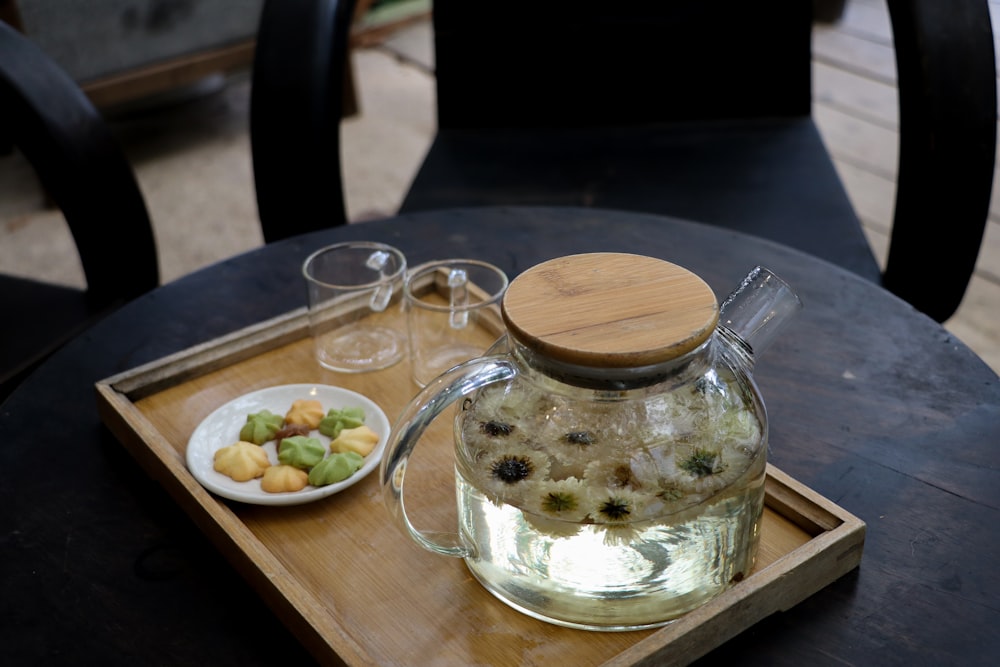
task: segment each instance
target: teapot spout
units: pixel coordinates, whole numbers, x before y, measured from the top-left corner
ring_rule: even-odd
[[[768,269],[758,266],[748,273],[741,283],[720,305],[720,325],[734,333],[749,346],[755,358],[771,344],[790,317],[803,307],[801,300],[786,282]]]

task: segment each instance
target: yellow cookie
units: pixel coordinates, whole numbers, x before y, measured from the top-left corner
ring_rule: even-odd
[[[330,450],[335,453],[346,452],[354,452],[363,457],[371,453],[379,440],[379,435],[366,425],[355,428],[341,430],[340,434],[330,443]]]
[[[242,482],[262,476],[270,464],[267,454],[263,448],[251,442],[240,441],[215,451],[213,466],[215,470],[230,477],[236,481]]]

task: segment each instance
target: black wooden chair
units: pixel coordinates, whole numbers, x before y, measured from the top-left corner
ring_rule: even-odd
[[[0,401],[35,367],[94,320],[158,285],[159,275],[155,242],[145,203],[130,165],[104,121],[73,80],[29,39],[0,21],[0,138],[17,147],[33,166],[48,196],[61,210],[72,233],[86,279],[85,291],[0,273],[0,308],[4,314],[4,324],[0,329]]]
[[[355,1],[319,0],[265,2],[259,27],[252,73],[250,118],[251,144],[255,190],[263,236],[268,243],[299,234],[346,223],[346,203],[343,189],[340,150],[340,126],[347,80],[349,39]]]
[[[949,318],[961,302],[975,265],[987,217],[994,168],[997,112],[994,54],[987,0],[889,0],[898,68],[900,143],[896,207],[887,267],[881,272],[811,115],[811,3],[800,0],[649,1],[631,3],[434,0],[438,132],[401,208],[401,212],[483,205],[575,205],[644,211],[681,217],[769,238],[818,256],[880,283],[938,321]],[[353,2],[342,0],[268,0],[262,13],[252,92],[251,131],[258,200],[265,239],[271,241],[310,229],[346,223],[337,128]]]

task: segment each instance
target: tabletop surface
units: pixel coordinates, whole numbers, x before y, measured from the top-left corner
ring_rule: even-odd
[[[6,476],[0,487],[0,639],[11,664],[48,664],[78,661],[112,664],[302,664],[311,658],[177,505],[146,475],[101,423],[94,398],[94,382],[305,305],[300,263],[313,250],[330,242],[353,239],[384,241],[402,249],[412,266],[431,259],[463,256],[491,261],[513,276],[544,260],[578,252],[623,251],[663,258],[693,270],[723,298],[755,264],[765,265],[793,285],[805,306],[758,362],[755,377],[767,404],[771,427],[769,461],[869,524],[861,566],[790,610],[767,618],[704,657],[695,664],[995,664],[1000,656],[1000,577],[995,568],[1000,500],[1000,383],[995,373],[942,327],[878,287],[836,267],[781,246],[727,231],[658,216],[573,208],[495,208],[424,213],[326,230],[266,246],[184,277],[132,303],[74,340],[45,364],[0,407],[0,465]]]

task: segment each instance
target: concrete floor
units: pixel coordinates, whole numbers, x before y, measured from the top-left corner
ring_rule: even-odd
[[[257,217],[248,134],[249,78],[243,74],[226,80],[215,78],[155,106],[120,111],[109,118],[133,164],[150,212],[160,254],[162,282],[167,282],[199,268],[262,244]],[[433,80],[429,68],[430,49],[429,24],[396,35],[383,47],[357,51],[354,60],[362,112],[344,123],[342,139],[347,169],[344,175],[349,218],[356,221],[394,214],[434,132]],[[60,212],[49,207],[29,165],[19,154],[0,158],[0,266],[4,272],[81,286],[85,283],[71,238]]]
[[[210,79],[182,96],[115,115],[111,119],[133,164],[151,214],[160,255],[162,282],[167,282],[204,266],[258,246],[263,242],[257,221],[248,135],[249,81],[245,74],[228,79]],[[344,123],[342,137],[346,169],[344,176],[349,219],[354,223],[394,214],[428,146],[435,129],[433,69],[430,22],[423,22],[399,31],[379,46],[355,51],[354,62],[361,112]],[[60,212],[48,206],[30,167],[18,154],[0,158],[0,270],[71,285],[84,285],[82,271]],[[994,335],[984,335],[976,328],[967,338],[962,336],[962,320],[946,324],[994,368],[1000,371],[1000,345]],[[995,310],[996,303],[976,303],[974,308]]]

